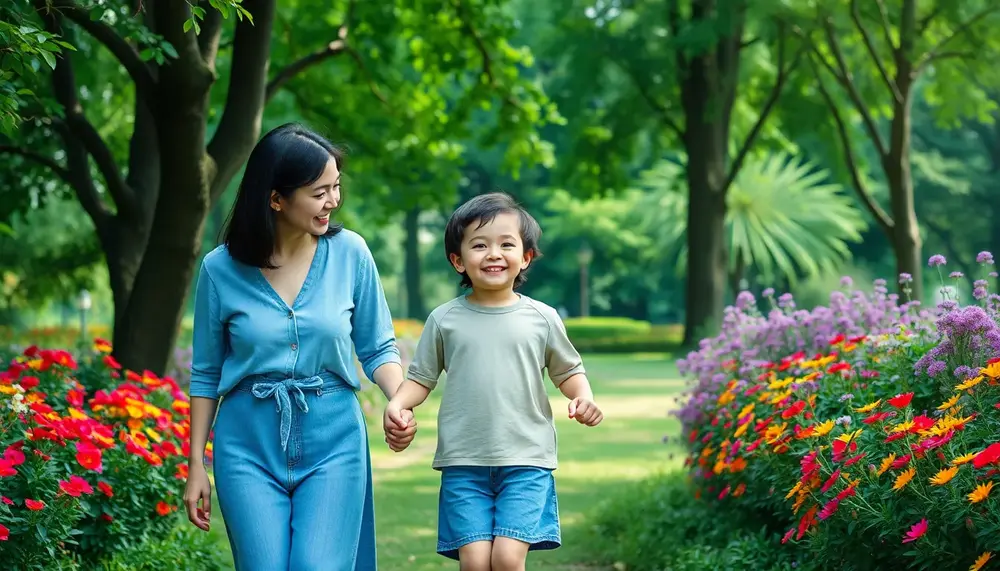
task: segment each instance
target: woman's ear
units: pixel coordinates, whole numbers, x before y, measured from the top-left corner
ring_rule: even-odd
[[[282,207],[281,203],[282,199],[281,195],[277,191],[272,191],[269,202],[270,206],[275,212],[279,212]]]

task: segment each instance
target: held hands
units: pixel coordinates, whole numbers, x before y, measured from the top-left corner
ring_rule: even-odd
[[[598,425],[603,419],[603,414],[598,406],[590,399],[578,397],[570,401],[568,408],[569,418],[575,419],[581,424],[592,427]]]
[[[391,401],[386,406],[383,418],[383,427],[385,434],[385,440],[391,450],[398,453],[407,448],[414,438],[417,429],[415,419],[412,410],[399,408],[398,404]]]

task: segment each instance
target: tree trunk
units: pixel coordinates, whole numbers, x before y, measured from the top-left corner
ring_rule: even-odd
[[[739,53],[744,15],[740,12],[732,16],[732,28],[720,37],[714,50],[688,57],[681,56],[681,100],[685,117],[684,142],[687,159],[686,169],[689,197],[689,206],[687,216],[688,274],[686,282],[686,313],[683,346],[693,346],[699,338],[713,334],[721,321],[725,300],[728,258],[725,230],[727,180],[729,176],[728,153],[731,114],[739,76]],[[713,18],[717,7],[712,0],[703,0],[692,6],[692,21],[699,21]]]
[[[406,211],[404,224],[405,228],[405,286],[407,305],[407,318],[422,320],[427,317],[421,286],[421,257],[419,239],[419,224],[420,208],[416,206]]]

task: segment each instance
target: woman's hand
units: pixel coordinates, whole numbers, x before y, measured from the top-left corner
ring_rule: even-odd
[[[211,484],[204,465],[195,466],[189,466],[189,472],[183,497],[189,520],[196,526],[205,531],[209,531],[210,527],[211,497]]]
[[[417,425],[412,410],[408,409],[399,409],[397,404],[390,401],[386,408],[383,419],[383,427],[385,434],[385,440],[391,449],[397,453],[407,448],[415,436]]]

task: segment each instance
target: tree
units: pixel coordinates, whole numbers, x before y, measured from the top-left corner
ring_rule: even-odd
[[[126,78],[116,77],[111,95],[130,99],[127,138],[118,130],[104,134],[91,118],[109,82],[97,83],[98,90],[82,89],[77,77],[96,74],[93,61],[60,52],[50,78],[56,113],[44,108],[35,110],[39,118],[16,139],[0,148],[10,159],[6,166],[21,169],[29,162],[43,166],[71,189],[94,223],[106,259],[115,305],[114,341],[116,354],[125,366],[162,372],[168,362],[198,257],[205,217],[241,166],[259,135],[265,105],[287,84],[312,67],[336,65],[344,81],[368,83],[365,68],[373,62],[397,65],[401,51],[412,56],[406,74],[433,86],[451,77],[479,103],[517,93],[516,69],[492,20],[504,17],[501,4],[488,0],[464,0],[373,3],[302,1],[283,3],[279,13],[275,0],[234,0],[193,3],[165,0],[149,0],[133,5],[118,1],[87,4],[71,0],[36,0],[33,11],[19,2],[22,13],[43,23],[45,30],[92,54],[96,43],[112,54]],[[271,71],[272,27],[285,10],[298,11],[281,23],[293,30],[300,23],[311,23],[320,41],[303,54],[296,49]],[[525,106],[541,107],[533,92],[523,89]],[[220,84],[225,96],[218,111],[211,105]],[[233,12],[238,16],[231,37],[224,23]],[[430,92],[413,105],[437,102]],[[527,117],[518,115],[501,119],[527,122]],[[489,51],[498,54],[492,63],[483,57]]]
[[[565,1],[559,16],[570,37],[552,38],[553,47],[547,52],[557,63],[551,75],[563,78],[563,89],[547,88],[570,123],[574,159],[567,167],[568,186],[596,186],[604,190],[625,188],[638,171],[662,158],[664,148],[679,145],[684,148],[684,169],[689,194],[686,242],[691,253],[686,285],[685,344],[690,344],[720,322],[727,288],[727,256],[724,229],[728,191],[761,135],[768,135],[767,122],[791,73],[804,51],[784,21],[785,13],[777,2],[751,3],[741,0],[646,0],[626,4]],[[578,97],[580,92],[593,93],[588,97]]]
[[[849,242],[859,242],[866,224],[849,196],[844,194],[839,184],[831,183],[829,173],[804,160],[780,153],[764,158],[750,157],[740,171],[729,192],[723,239],[729,255],[726,268],[733,291],[747,288],[740,283],[749,277],[761,284],[774,285],[778,279],[793,284],[801,277],[813,277],[832,271],[849,258]],[[676,163],[663,161],[642,175],[640,183],[647,193],[639,208],[643,214],[641,227],[654,241],[654,249],[676,258],[678,274],[683,274],[691,259],[683,237],[687,232],[688,194],[685,190],[681,168]]]
[[[811,44],[810,59],[819,91],[834,121],[852,184],[861,201],[889,239],[895,253],[898,273],[911,273],[914,298],[922,297],[922,240],[915,210],[911,158],[911,111],[918,81],[925,76],[930,83],[927,94],[946,118],[980,115],[986,99],[963,75],[963,68],[953,63],[960,60],[973,67],[992,66],[1000,51],[1000,45],[992,40],[991,27],[1000,22],[1000,5],[994,2],[971,0],[922,4],[915,0],[899,0],[891,11],[883,0],[862,3],[852,0],[847,8],[819,8],[817,25],[805,34]],[[852,135],[850,117],[827,85],[830,76],[845,94],[850,110],[860,118],[867,140],[876,154],[876,161],[888,187],[889,209],[888,213],[873,196],[858,160],[857,142]]]

